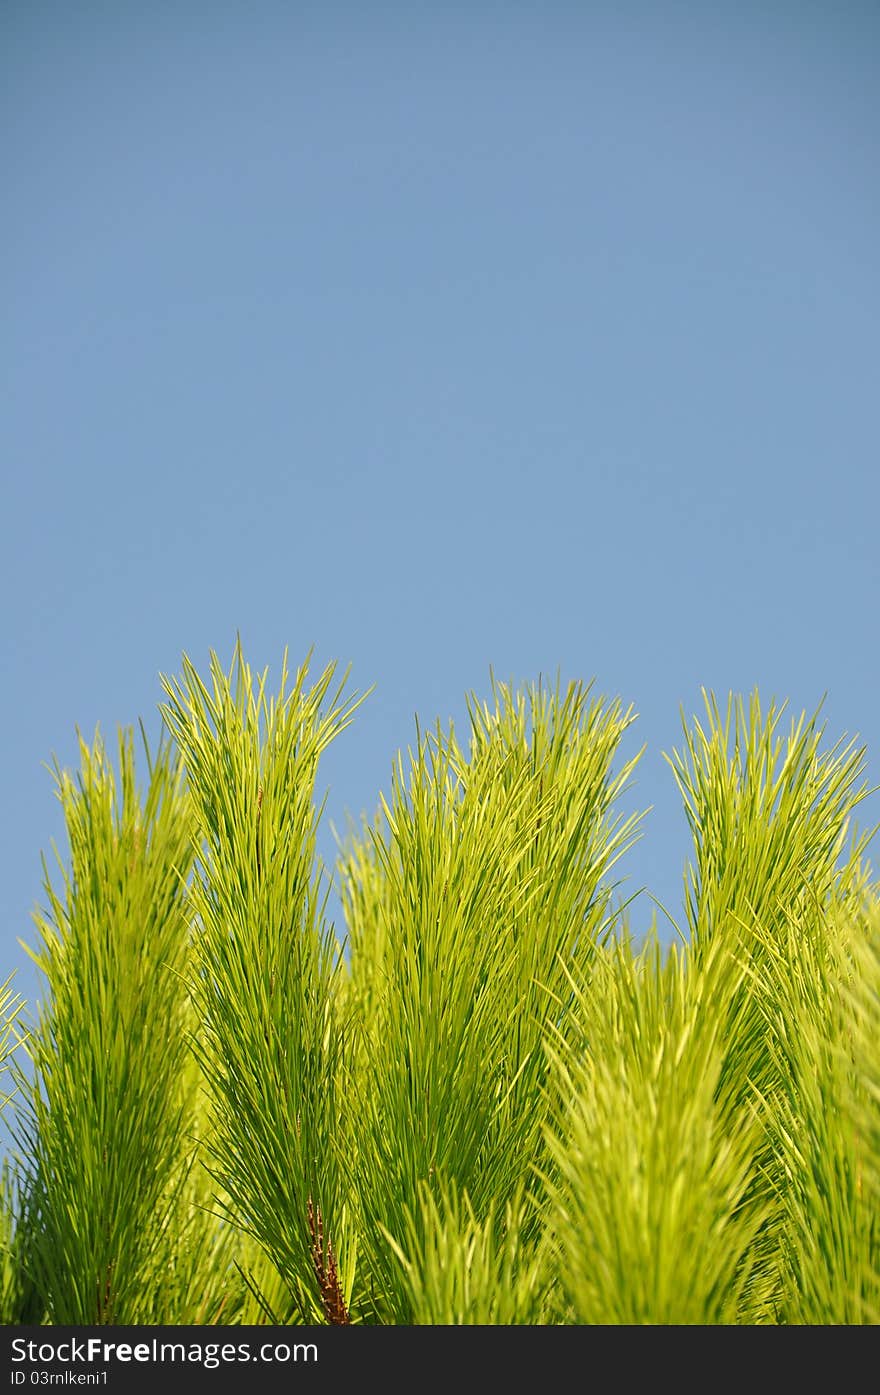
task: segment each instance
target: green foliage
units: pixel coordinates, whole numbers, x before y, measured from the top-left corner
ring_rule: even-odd
[[[23,1291],[25,1282],[18,1253],[14,1217],[13,1184],[7,1163],[0,1175],[0,1322],[11,1322],[23,1309]],[[14,1053],[21,1045],[21,1036],[16,1026],[24,1004],[11,987],[11,977],[7,979],[0,987],[0,1080],[9,1079],[14,1063]],[[0,1117],[13,1097],[0,1087]]]
[[[238,649],[228,677],[213,658],[210,691],[186,661],[182,683],[166,680],[163,714],[186,763],[199,865],[188,898],[195,924],[190,985],[199,1027],[193,1042],[212,1099],[214,1127],[207,1150],[209,1165],[228,1197],[227,1212],[269,1252],[288,1285],[304,1320],[316,1316],[315,1276],[309,1243],[309,1204],[339,1245],[347,1238],[348,1182],[340,1129],[339,1079],[344,1052],[345,1020],[336,1009],[334,991],[339,972],[338,946],[325,918],[320,873],[316,874],[314,788],[320,751],[348,724],[358,700],[342,701],[344,679],[324,711],[333,676],[332,666],[307,693],[308,664],[301,668],[289,693],[285,666],[277,699],[265,696],[265,676],[257,683]]]
[[[505,1206],[503,1217],[498,1218],[494,1201],[490,1201],[484,1219],[480,1221],[466,1192],[461,1197],[452,1189],[436,1189],[422,1183],[412,1208],[407,1207],[400,1244],[389,1231],[385,1239],[402,1268],[408,1321],[418,1325],[504,1324],[534,1324],[553,1321],[547,1247],[527,1237],[533,1229],[530,1204],[520,1190]]]
[[[180,677],[163,679],[165,739],[137,783],[133,733],[120,732],[115,769],[100,739],[80,745],[79,774],[54,769],[69,847],[45,882],[46,908],[35,914],[45,997],[23,1043],[10,983],[0,988],[0,1064],[14,1088],[5,1108],[13,1140],[0,1191],[0,1301],[5,1322],[561,1324],[876,1323],[880,1318],[880,902],[851,816],[864,796],[864,752],[842,742],[826,753],[817,719],[803,716],[781,737],[782,709],[730,698],[725,716],[708,694],[705,721],[684,722],[684,748],[670,757],[695,842],[685,882],[686,938],[665,950],[652,927],[639,951],[614,876],[642,821],[616,812],[638,759],[621,755],[634,714],[578,685],[492,685],[490,701],[468,697],[468,741],[437,726],[393,762],[388,796],[340,850],[337,875],[347,934],[341,942],[327,914],[329,882],[316,854],[320,754],[349,724],[362,700],[330,666],[309,686],[309,660],[273,694],[236,649],[228,672],[212,654],[206,681],[185,657]]]
[[[90,748],[82,739],[79,779],[56,769],[56,787],[68,830],[69,868],[60,862],[56,884],[46,867],[47,910],[36,915],[41,944],[33,957],[52,989],[28,1042],[33,1084],[23,1077],[20,1089],[26,1100],[18,1133],[21,1152],[22,1264],[47,1316],[59,1324],[158,1321],[181,1266],[192,1253],[202,1214],[187,1203],[194,1148],[187,1136],[196,1081],[186,1042],[189,1006],[181,980],[187,949],[185,878],[190,860],[188,819],[176,761],[166,744],[151,765],[144,800],[137,790],[133,736],[120,736],[117,777],[99,737]]]
[[[556,1101],[551,1148],[556,1170],[547,1178],[547,1196],[561,1282],[576,1321],[587,1323],[725,1323],[757,1319],[751,1284],[753,1247],[767,1207],[748,1193],[761,1124],[753,1107],[732,1108],[720,1089],[726,1010],[743,974],[734,957],[715,949],[702,958],[673,948],[665,963],[653,938],[636,957],[626,940],[610,948],[578,986],[573,1016],[577,1034],[553,1053]]]
[[[588,963],[607,924],[610,896],[606,876],[636,824],[609,819],[609,809],[632,767],[613,778],[610,766],[630,717],[615,704],[607,708],[575,685],[562,697],[535,688],[520,696],[498,685],[493,709],[471,702],[471,745],[466,757],[452,732],[420,737],[406,778],[402,757],[393,771],[391,802],[383,802],[386,831],[370,830],[368,847],[356,847],[345,864],[351,938],[351,979],[370,985],[358,1082],[357,1172],[370,1300],[382,1320],[410,1321],[409,1290],[401,1290],[384,1234],[401,1235],[431,1210],[413,1203],[424,1187],[466,1193],[481,1220],[493,1204],[501,1213],[516,1189],[526,1182],[543,1148],[544,1093],[547,1065],[543,1044],[549,1024],[559,1019],[568,991],[567,968]]]
[[[880,1321],[880,1195],[877,1188],[878,1164],[880,1002],[880,919],[876,902],[847,913],[816,911],[789,923],[776,944],[764,933],[765,954],[757,969],[759,996],[767,1020],[768,1046],[780,1084],[766,1101],[767,1128],[773,1147],[773,1174],[782,1221],[780,1278],[782,1283],[781,1321],[845,1324]]]

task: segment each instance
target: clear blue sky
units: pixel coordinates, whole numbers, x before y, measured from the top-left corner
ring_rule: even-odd
[[[16,938],[33,938],[29,911],[41,897],[40,851],[63,831],[44,760],[75,760],[75,730],[155,720],[160,672],[177,673],[184,650],[202,668],[212,647],[228,660],[238,630],[249,661],[277,673],[281,653],[352,665],[352,684],[377,689],[324,764],[332,818],[373,809],[415,720],[463,719],[466,691],[487,695],[490,670],[519,682],[560,672],[634,704],[640,715],[629,751],[648,743],[632,804],[653,805],[643,841],[622,870],[678,911],[688,834],[663,753],[679,741],[679,706],[699,711],[701,686],[787,698],[797,712],[825,701],[829,735],[859,734],[870,750],[869,778],[880,778],[880,660],[877,641],[880,262],[880,7],[871,3],[365,4],[8,2],[0,4],[2,594],[5,661],[0,713],[4,744],[0,892],[3,958],[29,996],[33,977]]]

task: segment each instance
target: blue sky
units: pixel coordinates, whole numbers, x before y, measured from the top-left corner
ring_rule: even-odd
[[[281,654],[352,666],[351,684],[376,689],[324,764],[332,818],[373,810],[415,722],[464,718],[466,691],[488,695],[489,670],[520,683],[559,672],[633,704],[640,715],[627,754],[648,743],[630,807],[653,805],[642,842],[621,870],[679,912],[688,834],[663,752],[679,742],[679,709],[700,710],[700,687],[788,699],[796,712],[824,702],[830,738],[856,733],[869,747],[869,779],[878,781],[878,430],[880,11],[874,4],[273,4],[24,3],[0,5],[0,150],[2,154],[2,596],[6,659],[0,700],[4,750],[0,887],[3,959],[28,997],[34,981],[17,938],[33,939],[29,911],[41,897],[40,851],[63,834],[46,760],[75,760],[75,730],[155,720],[160,672],[177,674],[184,651],[203,669],[211,647],[228,660],[238,631],[249,662],[277,673]]]

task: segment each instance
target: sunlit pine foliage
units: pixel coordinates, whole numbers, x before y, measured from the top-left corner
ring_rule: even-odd
[[[0,1302],[6,1323],[609,1324],[876,1324],[880,1319],[880,898],[855,816],[866,797],[866,751],[847,739],[829,746],[818,713],[786,720],[784,705],[709,694],[669,758],[693,838],[681,929],[669,944],[622,889],[628,850],[645,829],[642,815],[621,812],[640,753],[627,748],[636,714],[581,683],[491,683],[488,698],[468,695],[466,732],[417,723],[413,745],[391,762],[388,789],[340,844],[335,876],[341,922],[330,919],[331,874],[318,856],[320,759],[364,701],[332,663],[312,679],[310,658],[273,688],[236,647],[227,669],[213,653],[204,676],[185,655],[179,675],[162,678],[164,740],[136,771],[134,733],[121,731],[114,765],[100,737],[81,743],[79,771],[53,770],[68,842],[46,871],[34,950],[43,995],[26,1011],[7,982],[0,992],[0,1058],[8,1148],[0,1191]]]

